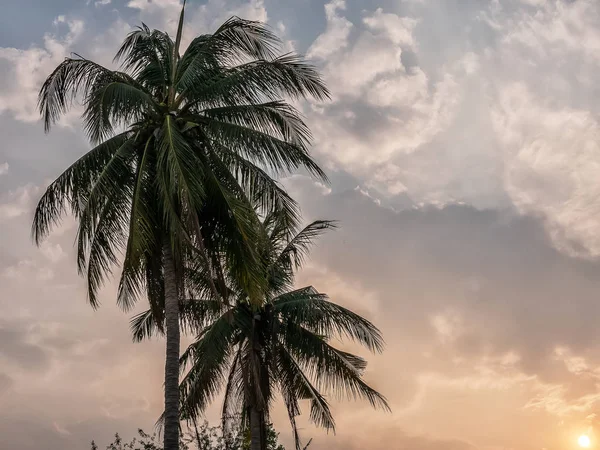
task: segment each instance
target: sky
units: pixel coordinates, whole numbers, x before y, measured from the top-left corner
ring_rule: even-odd
[[[301,418],[302,436],[314,439],[310,449],[491,450],[565,450],[577,448],[577,436],[587,433],[600,447],[600,276],[600,89],[595,81],[600,67],[600,2],[592,0],[189,0],[184,43],[199,33],[212,32],[231,15],[267,22],[283,38],[285,49],[305,54],[321,71],[332,92],[331,102],[300,105],[314,134],[313,154],[331,177],[329,187],[298,173],[280,180],[300,203],[306,219],[339,219],[342,228],[323,237],[298,279],[369,318],[382,329],[388,346],[382,355],[370,356],[365,378],[388,398],[393,413],[372,411],[367,403],[333,401],[338,433],[326,435]],[[33,208],[47,184],[89,147],[76,109],[46,136],[37,114],[36,96],[43,79],[72,51],[109,66],[123,36],[141,22],[173,33],[180,6],[178,0],[3,0],[0,21],[0,331],[0,449],[85,450],[93,438],[103,449],[115,432],[131,437],[139,426],[150,431],[161,410],[164,343],[160,339],[133,345],[128,328],[129,317],[115,306],[115,283],[107,283],[97,312],[87,305],[83,280],[76,273],[74,220],[67,218],[40,248],[34,247],[29,234]],[[281,405],[276,406],[272,417],[284,443],[291,444],[291,434]],[[216,407],[206,417],[216,419]]]

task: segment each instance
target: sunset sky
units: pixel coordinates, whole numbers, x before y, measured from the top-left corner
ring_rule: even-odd
[[[231,15],[268,22],[284,40],[286,49],[303,53],[320,68],[333,95],[330,103],[301,105],[315,138],[312,152],[331,177],[331,186],[320,185],[301,173],[281,181],[301,205],[306,219],[339,219],[342,228],[323,237],[298,279],[371,319],[383,332],[388,346],[382,355],[370,356],[366,379],[389,399],[392,413],[375,412],[364,402],[334,402],[338,434],[329,436],[302,419],[302,436],[314,439],[309,450],[543,450],[575,450],[583,433],[600,449],[600,247],[600,1],[589,0],[331,0],[189,0],[184,43],[199,33],[210,32]],[[102,307],[96,312],[86,303],[84,281],[76,273],[74,221],[67,219],[39,249],[29,237],[33,207],[47,184],[89,147],[76,108],[46,136],[35,105],[41,81],[72,51],[108,65],[125,34],[141,22],[174,33],[180,0],[2,0],[0,30],[0,449],[86,450],[94,438],[102,450],[116,431],[129,438],[139,426],[150,432],[162,408],[163,341],[131,344],[127,315],[116,308],[114,282],[101,291]],[[281,404],[272,417],[284,443],[291,445],[291,434]],[[208,412],[210,421],[218,418],[217,408]]]

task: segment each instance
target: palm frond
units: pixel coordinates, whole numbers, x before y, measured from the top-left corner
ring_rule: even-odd
[[[281,250],[269,268],[274,272],[286,272],[290,273],[301,267],[304,262],[305,258],[313,244],[315,239],[328,230],[337,228],[336,222],[327,220],[318,220],[309,224],[289,240]],[[280,241],[286,238],[286,228],[280,229],[281,237],[277,233],[273,233],[271,239],[275,241]]]
[[[210,140],[230,149],[236,152],[241,156],[251,161],[259,164],[276,174],[288,174],[299,168],[303,168],[316,178],[328,183],[327,176],[310,155],[307,148],[300,143],[289,142],[271,135],[263,131],[232,123],[209,118],[205,116],[190,116],[186,118],[201,125],[204,132]]]
[[[146,293],[150,309],[153,315],[159,332],[164,334],[165,298],[165,289],[163,269],[160,247],[157,245],[160,240],[157,234],[152,246],[148,250],[145,260],[145,279]]]
[[[368,320],[349,310],[328,300],[326,295],[320,294],[312,287],[305,287],[279,296],[273,301],[274,311],[281,315],[283,321],[293,323],[306,328],[318,335],[345,337],[355,341],[363,345],[373,352],[383,352],[384,341],[380,330]]]
[[[225,430],[228,422],[231,417],[237,416],[247,403],[245,396],[243,372],[241,367],[242,361],[242,347],[240,344],[232,360],[226,385],[224,395],[221,417],[223,429]]]
[[[224,311],[224,304],[213,300],[205,300],[185,299],[180,301],[179,306],[179,315],[181,327],[184,331],[195,332],[208,325],[222,315]],[[151,308],[134,316],[130,322],[130,327],[134,342],[138,342],[163,333],[163,317],[157,318],[155,313]]]
[[[157,30],[151,30],[143,23],[142,26],[131,32],[123,42],[114,59],[115,62],[121,62],[121,68],[130,73],[142,84],[153,91],[162,101],[166,101],[166,94],[171,72],[171,58],[174,44],[167,33]]]
[[[163,333],[163,330],[159,329],[157,322],[152,310],[149,309],[134,316],[130,321],[130,328],[132,332],[132,337],[134,342],[139,342],[145,339],[148,339],[156,335]]]
[[[247,59],[264,59],[269,60],[274,58],[281,44],[280,40],[262,23],[241,19],[237,17],[233,17],[228,20],[213,34],[199,36],[192,41],[186,50],[180,61],[176,80],[177,84],[177,91],[181,93],[181,100],[189,88],[205,81],[207,69],[213,69],[243,62]]]
[[[221,106],[244,103],[251,104],[258,104],[273,101],[277,101],[284,97],[295,99],[314,98],[318,100],[325,100],[329,98],[329,92],[316,69],[298,55],[286,54],[270,61],[262,60],[257,60],[229,68],[218,67],[205,69],[203,79],[197,83],[192,83],[182,95],[186,102],[183,110],[201,110],[210,107]]]
[[[242,19],[234,15],[226,21],[217,29],[213,35],[221,48],[229,52],[233,52],[237,51],[250,58],[257,59],[271,59],[275,56],[281,44],[281,40],[263,23],[256,21]]]
[[[278,346],[275,353],[277,364],[279,370],[277,378],[278,378],[284,397],[298,399],[309,400],[311,408],[310,417],[311,421],[318,426],[335,431],[335,422],[328,403],[325,399],[304,373],[302,369],[294,359],[283,346]]]
[[[219,392],[225,382],[225,375],[226,367],[232,355],[232,349],[236,343],[236,328],[225,314],[203,330],[198,340],[185,351],[181,358],[182,368],[190,363],[190,369],[181,382],[180,388],[181,392],[182,410],[190,417],[195,417],[207,407],[209,403]]]
[[[237,153],[213,141],[211,147],[233,175],[236,179],[250,201],[252,203],[253,209],[259,213],[268,214],[276,211],[281,215],[285,215],[285,220],[289,225],[299,223],[300,213],[298,205],[280,185],[269,174],[259,167],[241,156]]]
[[[100,215],[113,204],[119,204],[123,207],[123,200],[129,197],[130,186],[133,176],[130,165],[135,150],[133,140],[126,140],[103,168],[88,192],[80,196],[80,208],[78,234],[78,269],[81,275],[85,272],[87,261],[87,253],[97,227],[100,221]],[[120,218],[124,217],[119,213]]]
[[[52,73],[45,81],[40,90],[38,97],[38,106],[44,122],[45,131],[48,132],[53,124],[68,110],[77,95],[81,95],[85,98],[96,80],[100,76],[110,76],[112,71],[94,62],[78,56],[74,58],[66,58]]]
[[[127,239],[127,227],[128,223],[126,212],[131,193],[131,183],[133,178],[130,168],[130,162],[134,150],[132,140],[127,140],[123,144],[106,166],[94,184],[79,215],[78,240],[78,269],[81,274],[87,274],[88,292],[88,300],[94,308],[97,304],[97,291],[102,286],[105,276],[112,273],[112,266],[117,263],[119,253],[125,246]]]
[[[296,419],[296,417],[300,415],[300,409],[298,399],[289,390],[283,390],[282,396],[288,413],[288,417],[292,428],[292,432],[294,439],[295,446],[296,450],[301,450],[302,446],[298,429]]]
[[[156,112],[158,107],[151,95],[138,83],[126,74],[115,72],[107,72],[96,77],[85,97],[85,109],[83,115],[85,129],[92,142],[99,142],[113,134],[116,127],[125,126],[133,122],[142,121]]]
[[[80,158],[62,173],[55,181],[50,184],[39,201],[35,211],[32,227],[32,236],[37,246],[47,236],[53,226],[57,225],[68,207],[76,216],[80,215],[83,200],[87,197],[95,182],[104,169],[106,165],[127,140],[132,136],[132,132],[125,132],[111,138],[95,147]]]
[[[254,246],[259,228],[259,222],[256,212],[235,178],[219,158],[211,158],[212,171],[208,175],[206,181],[207,196],[202,209],[198,211],[198,217],[211,217],[216,219],[212,224],[219,227],[211,229],[207,223],[207,232],[211,237],[211,245],[216,246],[212,250],[226,257],[226,266],[232,274],[237,284],[249,297],[256,304],[260,303],[266,288],[266,282]]]
[[[282,101],[274,101],[269,103],[235,105],[206,109],[200,112],[199,115],[223,122],[229,123],[264,132],[272,136],[306,149],[312,139],[310,131],[299,112],[290,105]]]
[[[155,191],[153,187],[153,165],[154,158],[151,146],[155,140],[151,135],[146,141],[144,148],[139,157],[135,182],[131,197],[131,207],[129,221],[129,234],[123,262],[117,297],[118,304],[126,311],[131,308],[141,293],[146,284],[145,273],[145,264],[147,253],[151,251],[155,258],[160,258],[162,254],[160,243],[161,237],[156,235],[157,226],[156,209],[152,207]]]
[[[163,197],[176,199],[180,205],[186,205],[192,210],[201,205],[204,199],[205,189],[202,181],[204,177],[202,172],[203,164],[190,144],[189,140],[185,138],[175,120],[172,116],[167,115],[162,126],[158,140],[159,154],[157,170],[165,175],[164,184],[160,184]]]
[[[335,394],[338,398],[347,397],[355,399],[364,397],[374,408],[381,408],[389,411],[389,407],[385,398],[379,393],[368,385],[362,378],[362,371],[365,365],[362,359],[336,349],[330,345],[320,336],[300,326],[286,321],[285,332],[280,335],[286,350],[308,371],[310,377],[316,380],[319,389],[324,389]]]

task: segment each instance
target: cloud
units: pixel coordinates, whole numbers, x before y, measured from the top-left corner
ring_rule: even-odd
[[[48,267],[41,267],[31,260],[26,259],[20,261],[16,264],[11,266],[5,267],[0,273],[4,278],[24,281],[29,278],[32,278],[38,281],[45,282],[49,281],[54,277],[54,273],[52,269]]]
[[[135,23],[129,24],[119,18],[104,32],[98,35],[89,33],[83,20],[65,15],[58,15],[54,21],[55,33],[45,33],[41,47],[34,45],[26,49],[0,47],[0,73],[4,79],[11,81],[0,88],[0,113],[9,112],[19,121],[32,122],[39,120],[37,100],[39,90],[44,80],[60,62],[72,52],[76,52],[108,66],[112,66],[112,57],[120,42],[138,21],[144,21],[147,25],[174,33],[182,4],[177,0],[131,0],[126,6],[139,12]],[[263,1],[257,0],[246,2],[239,0],[211,0],[201,5],[190,5],[187,10],[187,23],[183,43],[184,47],[197,33],[214,31],[221,23],[232,15],[236,15],[253,20],[267,21],[267,16]],[[61,125],[73,125],[79,121],[80,108],[76,107],[62,119]],[[96,6],[108,5],[111,1],[94,2]]]
[[[10,377],[3,373],[0,373],[0,399],[4,393],[9,389],[10,389],[13,384],[13,380]]]
[[[519,9],[512,11],[500,8],[493,13],[493,21],[499,25],[498,48],[502,64],[492,63],[490,52],[483,63],[494,82],[494,90],[490,92],[492,129],[496,136],[503,166],[502,185],[513,204],[522,212],[540,215],[545,221],[547,230],[557,248],[575,256],[594,257],[599,256],[600,246],[597,237],[600,230],[600,224],[596,219],[598,208],[595,169],[600,150],[597,144],[599,128],[596,116],[600,111],[591,98],[595,89],[592,84],[600,64],[597,49],[600,45],[600,34],[596,25],[600,22],[600,9],[597,3],[584,0],[573,2],[554,1],[536,3],[533,9]],[[546,73],[542,82],[539,78],[540,70]]]
[[[335,0],[325,5],[325,15],[327,22],[327,28],[325,32],[318,36],[312,44],[307,53],[307,57],[324,60],[333,54],[347,47],[348,43],[347,41],[353,24],[344,17],[338,15],[338,11],[342,11],[346,9],[346,4],[344,0]]]
[[[0,176],[3,175],[7,174],[9,170],[9,166],[8,162],[3,162],[5,163],[0,164]]]
[[[63,16],[58,16],[54,23],[56,27],[66,23],[67,33],[60,35],[49,33],[45,34],[42,47],[33,46],[28,49],[23,49],[0,47],[0,71],[3,75],[3,79],[8,80],[0,89],[0,113],[7,112],[12,114],[19,120],[30,122],[38,120],[39,116],[37,108],[37,97],[40,86],[49,73],[68,55],[73,46],[83,34],[85,24],[79,19],[68,20]]]
[[[43,370],[48,368],[49,358],[45,352],[40,346],[28,342],[28,335],[26,331],[13,325],[0,323],[0,357],[5,360],[4,366],[11,363],[16,363],[19,367],[27,370],[43,372]]]
[[[316,138],[315,149],[331,168],[343,170],[366,181],[370,185],[389,195],[397,195],[407,190],[400,169],[394,164],[396,156],[410,154],[432,139],[447,127],[456,107],[457,98],[456,85],[452,71],[445,71],[435,81],[418,65],[406,65],[402,56],[407,52],[416,52],[417,48],[413,33],[417,20],[378,9],[365,12],[361,23],[351,23],[343,14],[345,3],[337,1],[326,4],[327,29],[314,42],[308,52],[309,57],[321,62],[326,82],[333,88],[333,104],[314,107],[308,117]]]
[[[351,11],[344,1],[332,1],[325,6],[326,27],[309,48],[308,54],[318,61],[333,92],[333,103],[311,107],[307,114],[315,136],[315,151],[331,170],[349,173],[376,197],[389,200],[404,194],[418,204],[439,204],[462,202],[481,208],[515,208],[522,213],[541,216],[556,248],[569,254],[584,257],[597,257],[600,253],[596,171],[598,131],[595,75],[600,67],[600,31],[600,7],[596,1],[575,1],[463,3],[459,8],[423,2],[400,9]],[[469,30],[464,35],[456,34],[461,29]],[[441,21],[449,26],[434,26]]]
[[[263,0],[252,0],[248,1],[236,0],[209,0],[199,5],[189,2],[186,11],[186,23],[181,47],[185,48],[192,38],[201,33],[212,32],[233,14],[246,19],[266,22],[268,20],[266,8]],[[181,8],[181,0],[131,0],[127,3],[127,7],[139,11],[139,19],[150,26],[170,32],[171,34],[175,33]]]
[[[382,32],[396,45],[403,47],[414,48],[416,45],[413,34],[413,30],[418,21],[416,19],[407,17],[401,17],[396,14],[383,12],[383,8],[378,8],[373,14],[364,18],[363,22],[369,30],[377,33]]]
[[[556,251],[544,237],[542,220],[531,217],[520,217],[509,211],[479,211],[467,206],[424,207],[396,212],[355,191],[333,193],[324,197],[313,195],[318,190],[298,180],[289,189],[303,205],[308,218],[334,218],[340,220],[341,229],[322,237],[313,255],[322,276],[315,275],[310,267],[302,279],[313,279],[320,290],[331,294],[332,299],[362,311],[382,329],[388,345],[383,357],[369,357],[371,381],[391,399],[393,412],[402,416],[404,423],[430,423],[438,438],[452,435],[452,427],[469,428],[463,436],[475,436],[477,427],[485,427],[486,420],[500,420],[506,414],[534,414],[536,422],[546,413],[574,422],[597,409],[597,338],[592,318],[598,308],[594,295],[599,286],[593,274],[598,270],[598,263],[577,261]],[[468,408],[482,402],[494,404],[498,412],[480,418],[458,419],[444,425],[453,408]],[[337,277],[348,285],[347,293],[337,292]],[[526,430],[521,430],[512,442],[527,440]],[[473,438],[474,445],[483,445],[486,441]],[[368,407],[356,406],[366,414]],[[343,406],[338,415],[346,416]]]
[[[55,244],[53,245],[46,243],[41,246],[40,250],[42,253],[49,261],[53,263],[57,263],[65,257],[65,253],[60,244]]]
[[[596,179],[600,154],[600,125],[590,111],[565,107],[559,109],[544,105],[543,101],[535,98],[523,84],[514,84],[501,91],[500,104],[495,119],[495,126],[499,136],[503,137],[506,152],[505,183],[506,189],[513,202],[521,211],[541,215],[547,220],[547,228],[558,248],[576,255],[600,256],[599,188]]]
[[[33,203],[36,199],[36,196],[39,192],[39,188],[31,184],[27,184],[0,196],[0,223],[23,216],[32,210]]]

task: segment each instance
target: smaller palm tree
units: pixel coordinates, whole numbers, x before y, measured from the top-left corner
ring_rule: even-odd
[[[224,422],[242,411],[243,426],[250,429],[252,450],[266,449],[266,426],[275,392],[279,391],[287,408],[297,448],[301,447],[295,419],[300,413],[299,400],[308,400],[310,405],[310,420],[318,426],[334,431],[335,423],[325,394],[333,394],[337,397],[365,398],[374,407],[389,409],[385,398],[365,382],[362,376],[367,364],[363,357],[335,348],[330,342],[335,338],[349,338],[373,352],[382,352],[383,340],[380,332],[370,321],[330,300],[311,286],[294,289],[294,273],[301,265],[313,239],[335,225],[328,221],[315,221],[296,234],[284,220],[271,213],[263,222],[263,239],[259,244],[269,285],[266,300],[258,307],[249,302],[241,284],[234,279],[228,279],[229,298],[235,299],[235,303],[228,305],[216,299],[207,298],[211,292],[201,265],[190,269],[188,276],[190,293],[196,293],[202,300],[190,299],[180,303],[182,323],[186,329],[198,332],[197,339],[181,356],[182,369],[190,367],[181,384],[182,418],[196,419],[224,388],[225,392],[222,414]],[[150,309],[131,320],[135,340],[141,340],[159,331]]]

